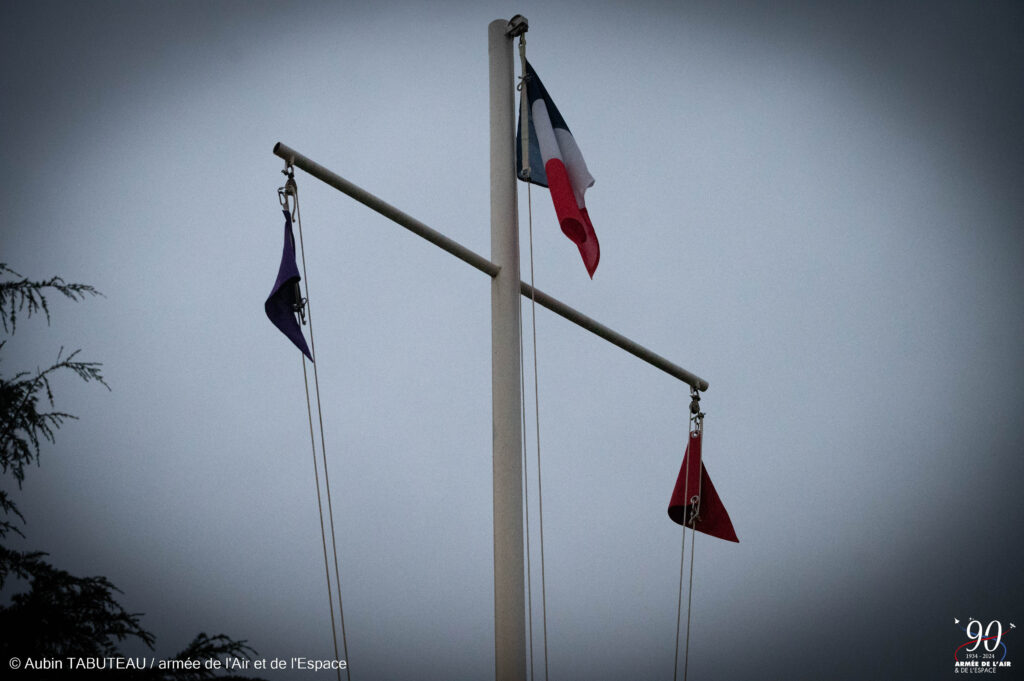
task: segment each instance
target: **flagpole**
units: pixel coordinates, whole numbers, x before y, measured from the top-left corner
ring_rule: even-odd
[[[274,146],[274,154],[431,242],[492,277],[492,353],[493,501],[495,681],[527,681],[525,573],[523,529],[522,467],[520,318],[520,294],[531,296],[539,304],[703,392],[708,389],[707,381],[520,280],[515,159],[513,39],[526,30],[526,20],[517,14],[511,21],[498,19],[488,25],[490,133],[491,220],[491,261],[436,231],[280,142]]]
[[[522,397],[520,387],[520,274],[518,244],[517,204],[514,151],[514,68],[511,26],[507,19],[491,21],[488,30],[490,112],[491,244],[491,261],[500,268],[492,280],[491,300],[492,306],[493,527],[494,538],[495,681],[525,681],[526,672],[521,423]]]

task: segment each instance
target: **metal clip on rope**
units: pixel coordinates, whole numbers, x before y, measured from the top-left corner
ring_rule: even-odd
[[[702,430],[703,419],[705,415],[700,409],[700,392],[695,388],[691,386],[691,402],[689,407],[690,413],[690,432],[693,434],[700,434]]]
[[[700,499],[699,495],[693,495],[689,501],[689,516],[687,520],[687,526],[693,529],[695,523],[699,518],[699,506]]]
[[[297,185],[294,178],[294,170],[291,164],[286,163],[285,169],[281,171],[287,178],[285,185],[278,188],[278,193],[279,201],[283,209],[289,213],[293,220],[295,219],[295,212],[297,209]],[[288,196],[292,197],[295,208],[289,208]]]

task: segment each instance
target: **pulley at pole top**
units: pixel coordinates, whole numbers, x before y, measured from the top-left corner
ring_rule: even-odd
[[[508,29],[506,33],[509,37],[514,38],[520,36],[528,31],[529,28],[528,21],[524,16],[517,14],[510,19],[508,23]]]

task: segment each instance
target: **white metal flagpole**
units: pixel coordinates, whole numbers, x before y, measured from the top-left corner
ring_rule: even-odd
[[[495,646],[495,681],[527,681],[525,572],[523,532],[522,442],[521,419],[522,410],[520,336],[520,294],[535,298],[537,303],[612,343],[700,391],[708,390],[708,382],[626,337],[521,280],[519,260],[514,116],[515,102],[513,39],[526,30],[526,19],[518,15],[511,20],[493,20],[488,27],[490,114],[491,246],[490,261],[283,144],[278,142],[272,151],[289,165],[294,165],[491,276],[492,326],[493,507]]]
[[[507,19],[490,22],[488,30],[490,112],[491,244],[491,261],[501,269],[492,279],[492,403],[493,425],[493,509],[495,644],[495,681],[526,681],[526,665],[522,477],[521,395],[520,380],[520,279],[514,146],[514,68],[511,25]]]

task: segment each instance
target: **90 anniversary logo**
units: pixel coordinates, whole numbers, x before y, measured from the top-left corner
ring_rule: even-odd
[[[965,627],[958,618],[954,618],[954,623],[967,635],[967,641],[957,646],[954,652],[954,673],[985,673],[994,674],[1012,669],[1012,662],[1007,658],[1008,652],[1004,637],[1014,629],[1016,625],[1011,622],[1005,628],[1000,620],[992,620],[987,623],[971,617]]]

